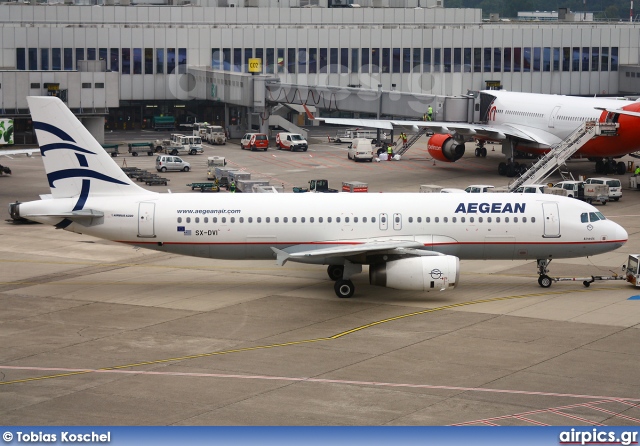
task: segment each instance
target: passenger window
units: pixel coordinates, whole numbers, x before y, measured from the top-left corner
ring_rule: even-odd
[[[253,219],[252,221],[252,217],[248,217],[248,223],[252,223]]]
[[[199,217],[196,217],[194,220],[195,223],[199,223],[200,221]]]
[[[523,223],[526,223],[527,222],[527,218],[525,217],[523,217],[522,220]]]
[[[518,217],[514,217],[513,221],[514,219],[514,223],[517,223],[518,221]]]
[[[345,223],[349,223],[349,217],[345,217]]]
[[[492,221],[491,217],[488,217],[487,220],[488,223],[491,223]]]
[[[447,223],[448,221],[448,217],[444,217],[443,221],[445,222],[443,223]]]
[[[340,217],[337,217],[336,220],[337,223],[340,223],[341,220]]]
[[[496,223],[500,223],[500,217],[496,217]]]
[[[205,216],[204,221],[205,224],[208,223],[208,217],[206,217]]]
[[[257,217],[257,223],[261,223],[261,217]]]
[[[470,223],[474,223],[474,217],[470,217]]]
[[[319,223],[323,223],[323,217],[319,217],[318,219]]]
[[[191,221],[190,217],[187,217],[186,219],[186,223],[190,223]]]
[[[398,223],[400,223],[400,217],[398,216],[395,217],[395,222]]]
[[[239,220],[240,223],[243,223],[244,222],[244,218],[242,217],[240,217]]]
[[[292,217],[292,222],[295,223],[297,222],[297,218],[296,217]]]
[[[437,223],[439,222],[439,217],[435,217],[434,222]]]
[[[461,222],[464,223],[465,223],[466,219],[465,221],[465,217],[461,217]]]
[[[354,217],[354,223],[358,223],[358,217]]]
[[[221,220],[222,223],[226,223],[226,217],[222,217]]]
[[[266,223],[270,223],[270,217],[266,217],[266,220],[265,218]]]
[[[372,217],[371,220],[372,223],[375,223],[376,222],[376,218],[374,217]]]
[[[367,217],[363,217],[363,223],[367,223]]]
[[[430,217],[426,217],[425,219],[426,223],[430,223]]]
[[[180,217],[178,217],[177,220],[178,223],[181,223],[182,222],[182,218]]]
[[[482,223],[483,221],[483,217],[479,217],[478,220],[479,223]]]
[[[305,217],[301,217],[301,223],[305,223]],[[311,219],[313,219],[312,216]]]
[[[422,222],[422,218],[421,217],[417,217],[417,222],[420,223]]]
[[[275,217],[274,220],[275,223],[279,223],[279,217]]]
[[[230,223],[235,223],[235,217],[231,217],[230,219]]]
[[[413,217],[408,217],[408,222],[411,223],[413,222]],[[397,218],[396,216],[396,220],[398,220]]]
[[[212,223],[217,223],[217,217],[213,217],[212,219]]]
[[[331,223],[332,222],[332,218],[330,217],[328,217],[327,220],[328,223]]]
[[[535,217],[531,217],[531,222],[534,223],[535,223]]]
[[[382,216],[384,217],[381,217],[381,223],[386,223],[386,217]]]
[[[288,221],[288,217],[284,217],[283,220],[284,223],[287,223]]]

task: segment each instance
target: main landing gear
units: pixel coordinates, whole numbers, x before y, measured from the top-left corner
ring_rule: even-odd
[[[475,156],[478,157],[483,157],[483,158],[487,156],[487,150],[485,146],[485,142],[483,141],[477,141],[476,143]]]
[[[537,262],[538,273],[539,275],[538,282],[541,287],[546,288],[550,287],[553,281],[547,274],[549,271],[547,268],[551,261],[550,259],[538,259]]]
[[[327,272],[330,279],[335,281],[334,288],[337,297],[342,298],[348,298],[352,297],[355,291],[355,287],[353,283],[350,279],[351,276],[362,271],[362,266],[348,262],[343,265],[328,265]]]
[[[595,167],[596,173],[601,174],[613,174],[622,175],[626,173],[626,166],[624,162],[617,162],[613,159],[609,158],[610,159],[602,159],[596,160]]]
[[[527,171],[528,167],[527,165],[516,162],[508,161],[510,162],[503,162],[499,163],[498,168],[498,173],[502,176],[513,177],[524,174]]]

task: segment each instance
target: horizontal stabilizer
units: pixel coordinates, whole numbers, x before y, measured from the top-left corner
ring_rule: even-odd
[[[82,220],[94,218],[99,218],[104,216],[104,212],[88,209],[75,211],[51,214],[34,214],[20,215],[25,218],[38,217],[65,218],[73,221],[78,220]]]

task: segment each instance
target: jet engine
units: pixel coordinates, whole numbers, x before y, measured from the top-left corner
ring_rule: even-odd
[[[459,259],[454,256],[447,255],[443,256],[424,256],[401,259],[370,265],[369,272],[370,285],[382,286],[400,290],[425,291],[453,289],[457,285],[459,277]]]
[[[445,134],[436,134],[431,136],[428,143],[428,152],[435,160],[446,162],[455,162],[463,156],[465,151],[465,145],[455,140],[451,135]]]

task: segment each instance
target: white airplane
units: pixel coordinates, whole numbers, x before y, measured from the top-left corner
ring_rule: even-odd
[[[626,173],[626,165],[621,162],[615,163],[615,158],[640,150],[640,101],[632,101],[613,98],[597,98],[512,92],[500,90],[480,91],[480,99],[476,106],[476,119],[486,124],[365,119],[317,118],[327,123],[361,127],[388,129],[396,127],[425,127],[434,133],[428,144],[428,151],[434,159],[444,162],[455,162],[463,156],[465,149],[464,142],[474,138],[480,142],[480,146],[476,151],[476,156],[486,156],[485,141],[503,141],[503,152],[508,158],[508,163],[500,163],[499,173],[513,176],[518,173],[518,165],[513,162],[514,150],[540,155],[566,138],[585,121],[619,122],[618,136],[591,139],[573,156],[596,160],[596,172],[603,173],[608,172]]]
[[[30,156],[39,149],[0,149],[0,156],[6,156],[10,158],[12,155],[23,154],[27,154],[25,155]],[[0,174],[10,174],[12,173],[10,168],[6,166],[0,165]]]
[[[562,196],[530,194],[421,194],[417,193],[359,194],[223,194],[209,195],[185,193],[161,194],[145,190],[131,181],[63,103],[56,97],[29,97],[28,101],[51,191],[50,199],[15,204],[11,206],[12,215],[51,225],[57,228],[160,251],[208,258],[229,259],[275,259],[280,266],[288,261],[327,265],[337,297],[351,297],[355,291],[351,276],[362,272],[362,265],[369,265],[369,283],[396,289],[425,291],[454,289],[459,279],[459,259],[538,259],[539,285],[547,288],[552,282],[545,269],[552,259],[591,256],[618,248],[627,241],[628,234],[621,226],[607,219],[591,205]]]

